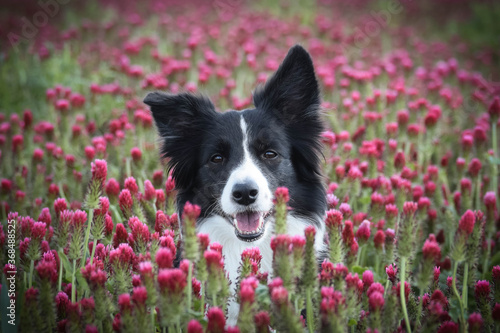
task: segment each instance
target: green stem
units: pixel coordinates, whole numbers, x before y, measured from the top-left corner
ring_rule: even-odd
[[[314,324],[313,307],[311,293],[311,289],[309,286],[306,290],[306,316],[308,331],[311,333],[315,332],[314,331]]]
[[[126,160],[126,177],[130,177],[131,175],[131,171],[130,158],[127,157]]]
[[[58,291],[61,291],[62,285],[63,266],[63,262],[64,261],[60,260],[59,276],[58,281]]]
[[[59,182],[58,184],[59,190],[59,194],[61,197],[62,198],[66,200],[65,194],[64,193],[63,186],[62,182]]]
[[[463,284],[462,295],[462,303],[463,301],[464,312],[467,308],[468,302],[468,278],[469,264],[467,263],[465,263],[464,270]]]
[[[153,305],[151,308],[150,314],[151,320],[151,326],[154,332],[156,332],[155,317],[155,310]]]
[[[477,176],[476,181],[476,190],[475,205],[476,209],[480,209],[481,205],[481,201],[480,196],[481,189],[480,172]]]
[[[92,250],[90,258],[90,265],[92,265],[93,261],[93,260],[95,253],[97,242],[96,238],[95,240],[94,238]]]
[[[91,225],[92,227],[94,209],[90,209],[89,212],[88,223],[85,235],[84,246],[84,251],[82,263],[81,264],[83,268],[85,266],[88,249],[88,243],[90,235]]]
[[[500,201],[500,193],[498,193],[498,184],[497,180],[498,172],[498,165],[494,160],[493,165],[493,170],[492,181],[490,186],[492,191],[494,191],[497,195],[496,194],[497,200],[497,202]],[[492,147],[494,156],[492,157],[497,157],[498,153],[497,146],[497,135],[496,128],[497,122],[493,120],[492,125]]]
[[[30,264],[29,281],[29,288],[33,287],[32,286],[33,275],[34,265],[34,260],[31,260]]]
[[[456,287],[456,274],[458,266],[458,262],[456,261],[455,261],[453,270],[453,274],[452,278],[453,278],[452,284],[452,288],[455,295],[459,303],[460,309],[460,324],[462,328],[462,331],[465,331],[464,309],[463,307],[462,300],[458,291]]]
[[[76,300],[76,287],[75,282],[76,264],[76,259],[73,259],[73,265],[72,278],[71,295],[71,301],[74,303]]]
[[[201,293],[201,300],[200,304],[201,303],[200,311],[204,316],[205,312],[204,310],[205,304],[205,293],[203,290]]]
[[[192,265],[193,264],[189,263],[188,271],[187,290],[187,300],[188,310],[191,310],[192,288],[192,281],[191,283],[192,277]]]
[[[405,281],[406,261],[407,257],[401,257],[401,261],[400,280],[400,295],[401,303],[405,321],[407,333],[411,333],[411,328],[409,319],[406,305],[405,288]]]

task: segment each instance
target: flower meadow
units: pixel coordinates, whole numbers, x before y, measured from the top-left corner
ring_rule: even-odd
[[[399,3],[400,12],[385,10],[386,24],[364,14],[373,6],[372,1],[356,1],[347,10],[334,0],[300,5],[284,2],[254,3],[231,1],[134,1],[57,4],[58,12],[40,26],[34,18],[42,9],[34,2],[25,5],[31,22],[2,17],[2,32],[10,32],[11,45],[0,53],[0,206],[1,324],[3,332],[223,332],[500,332],[499,167],[500,86],[491,78],[499,55],[486,47],[478,48],[458,36],[446,40],[433,38],[417,25],[393,24],[426,12],[415,3]],[[314,251],[315,229],[310,226],[301,237],[286,235],[288,189],[279,187],[275,194],[275,235],[272,240],[273,272],[261,271],[259,248],[249,247],[242,253],[235,295],[231,295],[220,244],[195,231],[200,208],[191,203],[175,208],[175,181],[159,159],[157,132],[143,98],[151,90],[202,92],[210,96],[220,111],[252,107],[252,90],[274,72],[290,46],[300,42],[311,53],[322,92],[325,121],[323,160],[328,209],[325,213],[328,253],[322,262]],[[230,298],[241,304],[236,324],[226,322],[225,315]],[[29,22],[36,30],[33,37],[24,36]],[[378,22],[378,30],[368,29],[369,22]]]

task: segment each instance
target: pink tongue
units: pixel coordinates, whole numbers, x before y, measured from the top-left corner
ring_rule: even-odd
[[[250,232],[257,231],[258,227],[259,227],[260,213],[256,212],[249,213],[245,212],[246,213],[240,213],[236,215],[237,225],[239,230],[242,231]]]

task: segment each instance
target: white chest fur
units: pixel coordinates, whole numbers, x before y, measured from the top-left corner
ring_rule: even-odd
[[[273,254],[270,245],[271,238],[273,234],[273,229],[274,221],[268,221],[264,235],[258,240],[254,242],[246,242],[238,239],[233,226],[229,224],[227,220],[220,216],[214,216],[205,220],[198,228],[198,232],[208,234],[211,242],[216,242],[222,245],[225,268],[231,282],[231,297],[228,308],[228,325],[235,325],[238,316],[239,306],[235,301],[234,297],[236,293],[235,287],[238,274],[237,270],[240,264],[241,256],[244,249],[251,247],[259,247],[262,256],[261,267],[261,272],[268,272],[271,277],[272,273],[272,262]],[[304,230],[310,223],[308,220],[299,218],[289,215],[287,221],[289,235],[304,235]],[[320,224],[322,227],[317,229],[316,235],[315,246],[316,251],[322,250],[324,246],[324,226]]]

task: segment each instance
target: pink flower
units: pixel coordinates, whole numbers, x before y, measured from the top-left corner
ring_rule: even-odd
[[[474,226],[475,222],[475,217],[474,213],[470,210],[467,210],[462,216],[459,222],[459,227],[458,225],[459,230],[465,234],[466,235],[470,235],[473,231]]]
[[[103,185],[105,181],[107,176],[107,162],[104,160],[95,160],[92,164],[91,162],[92,179],[101,183]]]
[[[332,209],[327,211],[326,216],[325,223],[327,227],[332,228],[337,228],[341,227],[343,216],[341,212],[338,210]]]
[[[381,250],[385,242],[386,236],[383,230],[377,230],[377,231],[374,237],[374,244],[375,248]]]
[[[388,279],[394,283],[395,279],[396,279],[397,269],[394,268],[392,264],[386,267],[386,273],[388,277]]]
[[[131,303],[131,299],[130,294],[120,294],[118,298],[118,304],[121,312],[131,311],[132,307]]]
[[[64,99],[60,99],[55,102],[55,109],[59,111],[61,111],[61,113],[64,113],[68,111],[69,109],[70,104],[68,100]]]
[[[469,315],[468,321],[469,327],[469,331],[474,332],[480,332],[481,329],[483,325],[483,320],[481,314],[477,313],[473,313]]]
[[[278,187],[275,192],[275,203],[286,203],[288,202],[290,198],[289,196],[289,192],[288,188],[284,187]]]
[[[291,238],[289,235],[285,234],[281,234],[271,238],[271,248],[275,253],[277,249],[278,250],[282,249],[283,250],[288,251],[289,247],[291,243]]]
[[[484,203],[488,211],[494,212],[496,209],[496,199],[495,192],[491,191],[489,192],[487,192],[484,196]]]
[[[168,248],[163,248],[158,249],[155,260],[158,265],[159,269],[169,268],[173,267],[173,263],[174,257],[172,253]]]
[[[109,257],[110,263],[113,265],[119,265],[127,267],[128,266],[132,264],[136,257],[132,249],[128,244],[123,243],[119,245],[117,249],[111,251]]]
[[[273,288],[271,292],[271,300],[278,305],[283,305],[287,303],[288,301],[288,292],[286,288],[281,286],[280,286]]]
[[[142,157],[142,153],[141,150],[137,147],[135,147],[131,149],[131,155],[134,162],[140,162]]]
[[[45,235],[47,230],[46,225],[46,223],[40,222],[36,222],[32,225],[31,230],[31,237],[34,239],[40,239],[44,238]]]
[[[138,193],[138,186],[136,181],[134,177],[129,177],[125,179],[124,186],[126,189],[130,191],[130,193],[134,195]],[[123,194],[123,191],[122,192]]]
[[[433,272],[433,279],[436,284],[439,280],[439,278],[441,271],[440,273],[440,268],[439,266],[435,266]]]
[[[184,272],[180,269],[161,269],[158,274],[157,280],[159,285],[162,292],[168,292],[178,294],[182,293],[187,284],[186,280],[186,276]]]
[[[424,259],[433,261],[437,261],[440,260],[441,256],[441,250],[439,244],[436,242],[435,237],[432,241],[429,236],[429,238],[425,242],[422,249]]]
[[[156,198],[156,191],[152,184],[149,180],[145,180],[144,183],[144,198],[149,201],[150,201]]]
[[[110,178],[107,183],[105,189],[106,194],[111,197],[117,197],[120,191],[120,186],[118,182],[114,178]]]
[[[174,191],[175,187],[175,182],[172,176],[169,176],[165,184],[165,188],[167,195],[168,195]]]
[[[492,312],[492,316],[495,322],[497,322],[497,326],[499,321],[500,323],[500,303],[496,303],[493,307]]]
[[[191,320],[190,320],[187,326],[187,332],[190,333],[202,333],[204,332],[203,327],[197,320],[193,319]]]
[[[224,312],[219,308],[217,307],[213,307],[208,310],[207,314],[208,322],[207,329],[206,333],[223,333],[226,322]]]
[[[397,217],[398,213],[398,208],[393,204],[387,204],[385,207],[386,214],[388,218],[393,218]]]
[[[473,158],[470,163],[468,169],[469,173],[472,177],[476,177],[479,173],[482,167],[482,164],[479,159],[475,158]]]
[[[224,265],[221,252],[210,250],[206,250],[204,253],[204,257],[207,263],[207,268],[208,266],[209,271],[214,271],[214,272],[218,270],[223,269]]]
[[[459,331],[459,325],[452,321],[447,321],[443,323],[442,323],[437,332],[440,333],[458,333]]]
[[[246,259],[252,260],[254,262],[258,264],[260,264],[261,260],[262,260],[262,256],[258,247],[251,247],[243,250],[241,257],[243,261]]]
[[[374,273],[369,270],[365,270],[362,275],[362,279],[364,287],[365,290],[369,288],[374,282],[374,278],[373,274]]]
[[[403,206],[403,211],[405,215],[409,216],[413,216],[413,215],[416,211],[418,207],[418,204],[414,202],[405,202]]]
[[[380,311],[384,305],[385,304],[385,300],[384,299],[383,294],[377,291],[373,291],[369,296],[369,304],[370,310],[375,311]]]
[[[142,286],[138,286],[140,287],[135,287],[133,290],[132,299],[135,304],[139,305],[144,306],[148,297],[146,287]]]
[[[374,292],[378,292],[382,294],[383,296],[384,292],[384,288],[381,283],[375,282],[374,284],[373,282],[367,290],[366,294],[369,296]]]
[[[489,300],[490,296],[490,290],[491,290],[489,281],[483,280],[479,280],[481,281],[477,281],[475,287],[475,292],[476,298],[480,299],[484,299]]]
[[[493,121],[497,120],[496,119],[500,118],[500,98],[499,96],[495,96],[488,108],[488,112]]]
[[[122,211],[131,211],[133,205],[133,201],[131,193],[128,189],[124,189],[120,192],[119,199],[119,205]]]
[[[78,229],[82,228],[85,223],[87,220],[87,215],[85,211],[78,210],[74,212],[72,222],[73,228]]]
[[[183,220],[188,219],[194,221],[198,218],[201,212],[201,208],[199,206],[191,204],[190,202],[186,202],[185,206],[184,207],[182,218]]]
[[[370,228],[371,224],[368,220],[364,220],[356,232],[356,236],[359,242],[365,242],[370,238],[371,230]]]
[[[270,317],[268,312],[264,311],[260,311],[255,315],[254,320],[257,331],[257,332],[261,332],[268,331],[268,328],[270,324]]]

